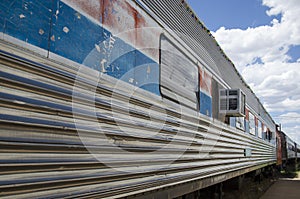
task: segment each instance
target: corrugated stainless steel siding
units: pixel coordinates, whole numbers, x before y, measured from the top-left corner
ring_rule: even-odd
[[[94,72],[87,68],[77,82],[77,88],[73,91],[77,71],[79,66],[75,64],[66,65],[62,59],[54,61],[36,56],[32,53],[1,42],[0,49],[0,152],[0,197],[13,198],[36,198],[40,197],[55,198],[81,197],[116,198],[133,195],[190,181],[266,164],[271,164],[275,162],[275,146],[220,123],[216,123],[208,118],[200,117],[196,111],[180,107],[173,103],[166,103],[156,96],[139,89],[135,93],[129,101],[130,84],[114,91],[114,79]],[[252,157],[245,157],[244,149],[252,149]],[[93,110],[97,111],[96,118],[92,118]],[[101,131],[94,126],[101,125]],[[77,125],[73,122],[76,117]],[[78,97],[74,100],[74,93]],[[99,84],[94,83],[99,79]]]
[[[264,123],[275,133],[275,123],[263,107],[256,96],[250,88],[245,82],[234,66],[223,55],[220,50],[220,48],[217,44],[216,40],[208,33],[206,28],[203,28],[191,15],[191,11],[186,9],[181,0],[166,0],[162,1],[158,0],[141,0],[156,16],[160,20],[170,29],[175,32],[182,41],[184,43],[193,51],[198,59],[204,61],[206,65],[213,71],[214,76],[218,76],[228,84],[230,88],[241,88],[247,97],[247,105],[260,116]]]

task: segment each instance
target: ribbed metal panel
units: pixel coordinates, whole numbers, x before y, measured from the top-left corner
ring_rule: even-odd
[[[275,146],[230,127],[214,122],[208,118],[200,117],[196,111],[180,107],[173,103],[164,102],[158,97],[139,89],[128,99],[130,84],[114,90],[115,79],[96,73],[86,68],[85,73],[77,79],[75,91],[74,86],[78,65],[69,65],[63,64],[64,60],[55,61],[40,57],[2,42],[0,48],[0,165],[0,197],[11,198],[37,198],[41,197],[54,198],[86,197],[109,198],[116,198],[133,195],[176,185],[245,169],[258,168],[275,162]],[[244,149],[252,149],[252,155],[246,158],[244,153]],[[101,131],[94,126],[101,125]],[[93,110],[97,113],[94,119]],[[99,78],[99,84],[95,84]]]
[[[203,30],[191,17],[187,12],[186,8],[182,5],[181,1],[165,0],[167,1],[143,1],[148,5],[152,6],[154,12],[158,15],[160,19],[168,25],[170,29],[176,33],[188,46],[192,48],[192,50],[198,54],[200,54],[205,61],[207,65],[208,65],[214,70],[215,74],[219,74],[217,66],[211,55],[207,50],[206,46],[200,45],[198,43],[204,43],[209,37],[207,33],[200,30]]]
[[[208,30],[202,27],[191,15],[191,11],[186,9],[183,5],[184,1],[178,0],[166,0],[162,1],[158,0],[141,0],[153,13],[159,20],[176,34],[195,54],[196,58],[205,62],[206,66],[210,68],[213,72],[214,76],[219,76],[231,88],[241,88],[247,97],[247,103],[251,110],[255,112],[258,116],[262,116],[261,119],[274,133],[276,131],[274,122],[267,112],[266,112],[253,92],[245,82],[231,62],[224,57],[216,41],[207,31]]]

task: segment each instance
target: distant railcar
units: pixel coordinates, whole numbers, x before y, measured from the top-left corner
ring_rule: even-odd
[[[282,144],[278,145],[277,143],[277,160],[281,162],[281,164],[285,166],[286,164],[290,163],[294,163],[297,158],[299,158],[299,144],[298,144],[294,141],[287,135],[282,131],[278,130],[279,137],[277,138],[281,140],[280,143]],[[278,153],[278,151],[281,151],[281,153]]]
[[[0,4],[0,102],[0,145],[1,149],[0,162],[0,197],[25,198],[55,197],[59,198],[78,197],[116,198],[127,197],[177,197],[276,163],[276,124],[207,29],[184,1],[178,0],[167,1],[153,0],[92,0],[88,1],[66,0],[41,1],[35,0],[18,0],[14,1],[2,0]],[[292,147],[291,142],[281,139],[281,146]],[[282,161],[286,158],[282,149]],[[287,158],[294,154],[287,152]]]

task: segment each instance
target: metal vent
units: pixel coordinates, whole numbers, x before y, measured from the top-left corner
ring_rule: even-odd
[[[245,96],[243,92],[239,89],[222,89],[219,91],[220,95],[220,100],[219,109],[220,113],[223,113],[229,116],[237,116],[237,117],[241,116],[245,116]]]

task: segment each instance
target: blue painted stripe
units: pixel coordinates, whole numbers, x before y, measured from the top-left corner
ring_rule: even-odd
[[[9,0],[2,0],[0,3],[0,31],[11,36],[16,38],[47,50],[49,45],[49,41],[50,25],[53,8],[53,1],[27,0],[17,0],[13,1]]]
[[[11,36],[66,58],[89,67],[93,69],[107,74],[118,79],[131,83],[135,86],[142,88],[155,94],[160,96],[159,85],[159,66],[157,62],[146,55],[121,39],[112,35],[110,31],[105,29],[100,25],[93,22],[81,13],[58,0],[46,1],[30,0],[17,0],[12,2],[8,0],[5,0],[0,3],[0,31]],[[102,70],[102,63],[103,59],[107,61],[104,72]],[[108,45],[110,38],[114,40],[112,48]],[[137,66],[142,66],[143,70],[135,70]],[[101,52],[98,52],[96,46],[101,47]]]
[[[51,46],[50,51],[79,63],[81,63],[93,69],[107,74],[113,77],[149,91],[158,95],[160,95],[159,86],[159,67],[158,63],[147,56],[140,51],[135,49],[132,45],[125,42],[121,39],[115,36],[108,30],[90,20],[86,17],[64,3],[60,2],[60,12],[59,16],[53,18],[53,34],[56,39],[51,41]],[[64,32],[64,28],[68,28],[68,32]]]
[[[72,81],[76,80],[90,85],[91,86],[96,86],[104,90],[106,90],[111,92],[114,91],[110,88],[100,84],[97,84],[97,82],[91,81],[88,79],[82,78],[79,76],[74,75],[71,73],[66,72],[43,64],[39,63],[33,61],[10,53],[5,51],[0,50],[0,56],[1,56],[5,59],[13,59],[13,60],[22,62],[27,65],[28,65],[36,70],[40,70],[44,73],[50,74],[54,76],[61,76],[65,77],[69,80]],[[0,70],[0,78],[2,73],[2,78],[5,79],[8,73],[2,72]],[[175,113],[177,113],[170,109],[166,109],[165,107],[157,107],[165,110],[175,114]],[[168,121],[175,123],[178,123],[178,121],[171,118],[167,118],[167,122]],[[96,98],[97,102],[100,103],[104,102],[106,105],[106,102]],[[140,99],[138,99],[132,96],[131,99],[133,100],[140,101]],[[16,75],[12,75],[11,78],[16,76]],[[18,76],[17,77],[19,78],[16,79],[22,78]],[[143,101],[143,103],[147,103],[147,102]],[[151,104],[148,103],[148,105],[153,105]],[[116,106],[118,105],[113,105]]]
[[[201,113],[207,116],[212,117],[212,98],[206,94],[202,92],[200,92],[200,113]]]

